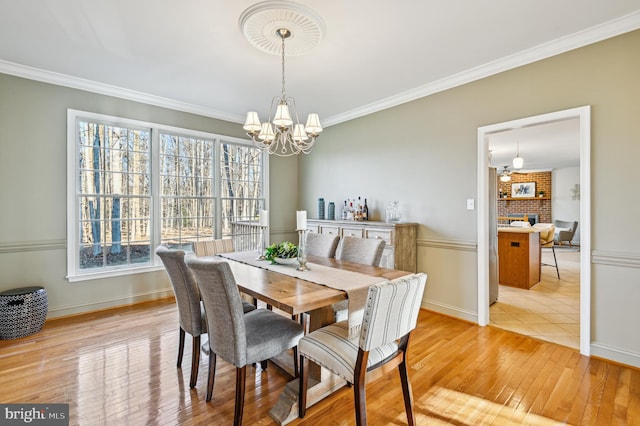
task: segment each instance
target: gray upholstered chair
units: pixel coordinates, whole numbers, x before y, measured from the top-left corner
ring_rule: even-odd
[[[199,364],[201,335],[207,333],[207,324],[204,309],[201,303],[199,290],[196,283],[195,278],[184,262],[185,252],[181,250],[170,249],[163,245],[156,248],[156,253],[162,261],[169,277],[175,296],[179,320],[179,341],[177,367],[181,369],[185,339],[185,333],[189,333],[192,337],[192,356],[190,385],[191,389],[196,386]],[[242,307],[246,312],[256,309],[252,304],[244,302]]]
[[[555,243],[562,245],[563,242],[568,242],[570,247],[572,246],[572,241],[578,226],[578,221],[570,221],[554,220],[553,223],[556,229],[554,239]]]
[[[335,255],[339,240],[339,236],[335,235],[318,233],[307,233],[306,238],[306,245],[307,255],[317,256],[322,257],[333,258]]]
[[[190,253],[185,259],[187,266],[194,272],[205,308],[209,333],[209,369],[206,400],[211,401],[214,383],[216,362],[217,355],[236,367],[236,386],[234,424],[239,426],[242,422],[247,365],[269,359],[289,349],[294,348],[294,360],[297,356],[297,344],[303,333],[302,325],[277,313],[263,309],[257,309],[244,314],[239,291],[229,264],[225,261],[213,258],[199,258]],[[297,364],[295,370],[297,376]]]
[[[385,245],[385,241],[381,239],[373,239],[350,237],[346,236],[341,239],[336,250],[336,259],[349,261],[362,264],[369,265],[378,266],[380,262]]]
[[[373,239],[359,238],[346,236],[341,239],[336,250],[336,259],[340,260],[344,260],[356,263],[375,266],[379,265],[386,242],[381,239]],[[345,319],[348,317],[348,301],[346,300],[331,305],[334,311],[336,323]]]
[[[223,253],[235,252],[233,240],[225,238],[226,239],[213,239],[197,241],[193,243],[193,251],[198,257],[207,256],[214,256]],[[254,307],[258,307],[258,302],[256,298],[251,298],[247,295],[243,295],[243,300],[248,302],[250,300]]]
[[[360,336],[349,340],[347,321],[329,325],[315,331],[302,338],[298,344],[300,357],[299,404],[299,417],[305,417],[307,401],[308,369],[304,360],[311,360],[339,376],[354,386],[356,421],[357,425],[367,425],[365,387],[366,382],[374,380],[397,366],[399,371],[403,392],[405,409],[409,425],[413,425],[415,421],[412,393],[408,375],[407,353],[411,332],[415,328],[427,277],[423,272],[391,281],[387,281],[370,287],[364,313]]]

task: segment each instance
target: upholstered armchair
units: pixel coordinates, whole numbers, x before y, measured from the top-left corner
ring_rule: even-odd
[[[578,221],[570,221],[554,220],[553,223],[555,226],[555,235],[554,240],[556,244],[562,245],[563,242],[568,242],[570,247],[572,245],[572,241],[578,226]]]

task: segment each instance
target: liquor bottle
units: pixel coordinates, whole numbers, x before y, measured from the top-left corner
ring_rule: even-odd
[[[348,211],[347,200],[344,201],[344,206],[342,212],[342,218],[343,220],[347,220],[348,216]]]
[[[369,215],[367,203],[367,199],[365,197],[362,213],[362,220],[367,221],[369,220]]]

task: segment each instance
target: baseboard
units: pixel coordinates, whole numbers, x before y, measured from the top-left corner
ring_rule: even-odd
[[[631,352],[625,349],[613,347],[608,345],[597,342],[592,342],[590,346],[591,351],[590,356],[604,359],[607,361],[612,361],[638,368],[640,368],[640,353]]]
[[[430,300],[422,300],[421,306],[422,308],[455,318],[478,324],[478,316],[476,312],[465,310],[455,306],[448,305]]]
[[[86,304],[62,307],[49,309],[47,319],[59,318],[62,317],[88,313],[103,310],[149,301],[172,297],[174,297],[173,289],[168,289],[145,293],[142,293],[122,298],[107,300]]]

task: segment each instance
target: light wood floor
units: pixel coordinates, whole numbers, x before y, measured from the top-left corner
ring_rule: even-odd
[[[71,425],[230,425],[233,417],[234,369],[219,360],[213,401],[205,403],[207,359],[202,360],[197,388],[189,390],[190,342],[188,337],[182,371],[176,368],[177,321],[173,300],[164,300],[92,314],[48,321],[40,333],[21,339],[0,341],[0,403],[69,403]],[[457,425],[536,425],[559,424],[627,425],[640,424],[640,371],[600,360],[583,357],[575,350],[492,327],[483,327],[422,310],[410,351],[410,376],[412,381],[418,425],[452,424]],[[271,365],[265,372],[253,367],[248,369],[244,425],[273,425],[268,413],[288,379],[278,368]],[[392,374],[367,386],[368,414],[371,425],[406,424],[398,374]],[[294,425],[351,425],[355,423],[352,389],[344,388],[331,397],[310,408],[305,419],[294,421]]]
[[[490,306],[490,324],[511,331],[579,349],[580,295],[580,253],[577,249],[566,246],[555,248],[560,272],[560,279],[558,279],[555,268],[550,266],[543,266],[541,272],[541,281],[529,290],[500,285],[499,290],[498,301]],[[542,262],[548,264],[553,264],[553,255],[550,249],[544,249],[542,253]]]

